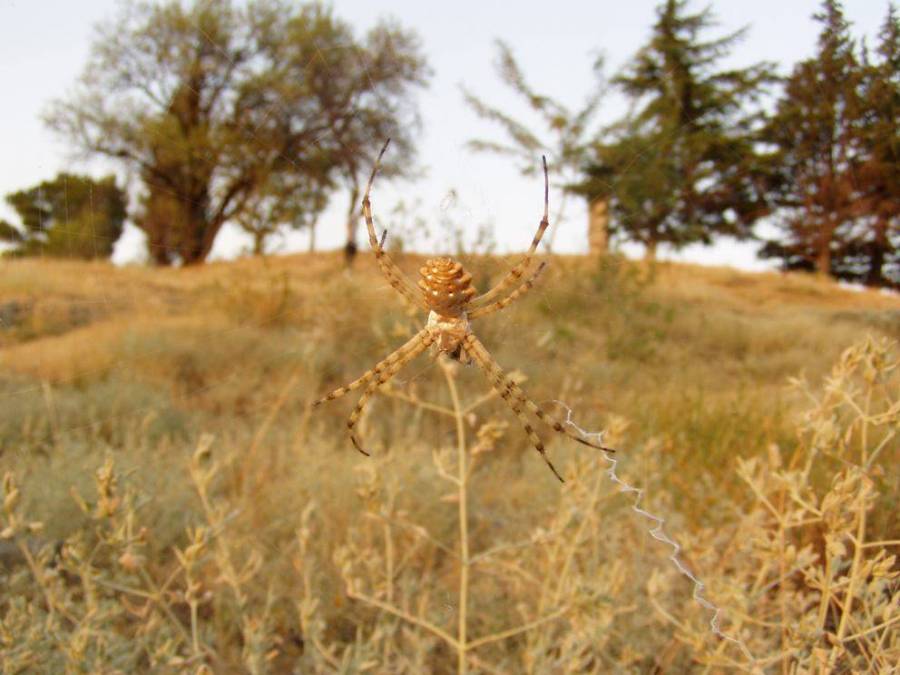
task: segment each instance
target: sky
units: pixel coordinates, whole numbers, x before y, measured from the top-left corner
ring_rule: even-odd
[[[418,33],[433,73],[428,89],[418,94],[424,126],[418,147],[418,161],[427,171],[418,181],[378,184],[372,196],[377,219],[400,201],[416,205],[417,212],[431,224],[449,219],[473,238],[478,227],[489,227],[498,252],[523,250],[529,244],[542,209],[541,178],[524,178],[510,160],[465,149],[470,138],[504,140],[498,128],[478,118],[464,103],[460,86],[516,117],[531,121],[522,103],[502,85],[494,69],[496,38],[509,43],[531,86],[576,110],[597,82],[592,63],[603,54],[608,75],[621,67],[648,38],[655,15],[656,0],[563,0],[513,3],[463,0],[436,3],[411,0],[339,0],[333,3],[335,13],[361,33],[383,16],[391,16]],[[49,1],[0,0],[0,92],[5,92],[0,129],[0,195],[26,188],[65,170],[103,175],[110,167],[98,161],[86,162],[73,156],[71,146],[44,127],[40,116],[51,100],[65,96],[86,64],[96,22],[114,17],[120,3],[112,0]],[[739,67],[768,59],[786,73],[794,63],[813,54],[819,26],[810,18],[820,5],[819,0],[714,0],[691,3],[692,10],[710,5],[718,22],[715,37],[748,26],[750,30],[726,63]],[[710,247],[690,247],[678,253],[661,251],[663,258],[762,270],[769,264],[755,259],[756,244],[724,241]],[[587,251],[587,218],[585,205],[570,200],[566,218],[559,223],[553,250],[560,252]],[[886,12],[887,0],[845,0],[845,10],[855,36],[873,41]],[[317,228],[317,247],[334,248],[343,244],[346,195],[336,195]],[[116,247],[115,261],[126,262],[142,258],[141,233],[131,225]],[[226,229],[216,242],[213,257],[236,256],[249,244],[239,233]],[[614,96],[603,100],[597,124],[610,121],[624,112],[624,102]],[[295,232],[276,244],[279,251],[306,250],[307,234]],[[0,217],[14,221],[14,213],[2,203]],[[640,253],[636,247],[625,247],[627,254]]]

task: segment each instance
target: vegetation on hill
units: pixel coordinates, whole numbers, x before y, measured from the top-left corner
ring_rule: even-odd
[[[0,241],[10,246],[2,254],[14,256],[44,256],[88,259],[109,257],[122,231],[126,215],[126,196],[112,175],[98,181],[86,176],[61,173],[54,179],[7,195],[6,202],[16,210],[20,221],[18,225],[0,219]]]
[[[224,223],[264,211],[286,227],[304,226],[340,184],[348,190],[353,235],[361,182],[368,173],[377,149],[371,140],[393,137],[395,145],[388,173],[403,173],[412,162],[418,118],[412,96],[415,88],[425,83],[428,71],[415,34],[392,21],[381,21],[361,37],[324,4],[261,0],[249,2],[132,3],[99,29],[86,70],[72,93],[53,104],[47,115],[47,123],[81,152],[118,162],[141,178],[141,209],[133,220],[146,234],[149,257],[158,265],[203,263]],[[347,244],[355,248],[355,236]]]
[[[0,468],[4,474],[0,535],[0,652],[9,672],[87,669],[265,672],[361,670],[518,672],[664,671],[750,669],[884,670],[900,656],[897,620],[898,474],[897,350],[884,340],[900,337],[900,307],[894,296],[852,291],[809,277],[666,265],[636,266],[617,259],[557,258],[533,295],[475,328],[503,367],[518,372],[530,396],[563,419],[562,400],[582,428],[607,431],[606,441],[618,450],[617,475],[645,491],[641,507],[666,518],[665,531],[685,547],[680,558],[706,585],[705,596],[722,609],[721,629],[743,646],[712,635],[709,612],[690,598],[694,587],[668,561],[671,550],[647,533],[654,524],[631,509],[635,498],[609,481],[607,461],[593,450],[546,435],[548,451],[568,482],[561,489],[478,371],[444,368],[421,356],[371,408],[361,426],[373,459],[355,453],[344,433],[351,400],[309,412],[309,401],[366,370],[419,327],[425,317],[408,315],[369,259],[350,277],[337,254],[253,260],[163,271],[80,262],[10,261],[0,279]],[[476,257],[466,261],[481,288],[506,268],[499,260]],[[461,564],[460,501],[465,498],[467,564]],[[416,256],[404,256],[403,268],[418,268]],[[451,381],[464,409],[454,412]]]

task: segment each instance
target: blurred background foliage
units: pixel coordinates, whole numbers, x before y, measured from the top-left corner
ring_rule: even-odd
[[[618,72],[609,74],[602,57],[593,64],[597,77],[582,106],[572,110],[531,84],[509,44],[498,40],[495,67],[500,83],[524,101],[540,126],[536,129],[465,86],[461,93],[472,111],[497,129],[497,137],[471,139],[468,149],[510,157],[525,175],[537,171],[541,153],[550,157],[555,195],[553,222],[558,222],[574,199],[588,201],[591,252],[601,253],[624,242],[640,242],[651,259],[661,244],[675,249],[728,237],[760,241],[759,255],[776,260],[783,269],[809,271],[871,286],[895,288],[900,281],[897,252],[900,212],[900,14],[889,2],[881,30],[871,45],[853,35],[839,0],[824,0],[813,18],[820,30],[815,54],[780,76],[772,63],[725,66],[747,29],[721,36],[712,7],[696,11],[687,0],[666,0],[658,4],[648,40]],[[383,177],[420,177],[415,150],[421,127],[417,95],[430,79],[427,50],[413,30],[386,19],[361,34],[325,4],[255,0],[251,2],[131,3],[100,27],[82,78],[46,111],[45,122],[80,155],[111,161],[134,178],[130,218],[145,234],[148,259],[159,265],[203,263],[226,222],[236,224],[252,237],[251,253],[264,254],[288,230],[307,229],[312,248],[321,214],[339,194],[347,198],[346,222],[328,225],[346,229],[345,260],[350,264],[357,250],[360,190],[382,139],[393,138]],[[23,225],[1,224],[0,235],[15,244],[14,254],[109,256],[118,229],[94,229],[105,245],[21,245],[46,214],[34,203],[18,203]],[[598,124],[597,111],[610,92],[628,101],[628,113],[606,125]],[[410,200],[394,215],[406,230],[414,230],[421,219]],[[69,212],[67,230],[83,230],[79,213]],[[8,196],[11,201],[41,189],[39,185]]]

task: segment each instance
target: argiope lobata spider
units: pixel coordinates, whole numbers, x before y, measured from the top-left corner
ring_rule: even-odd
[[[362,204],[370,242],[380,269],[390,283],[402,296],[416,307],[429,312],[426,326],[410,340],[357,379],[314,402],[313,407],[340,397],[360,387],[366,387],[347,423],[351,440],[358,451],[368,456],[354,433],[354,428],[368,400],[409,362],[432,345],[438,355],[442,353],[462,363],[474,362],[486,375],[492,387],[510,407],[521,423],[534,446],[557,478],[562,482],[562,478],[546,455],[545,447],[524,413],[523,408],[548,426],[582,444],[608,452],[615,451],[590,442],[569,430],[561,423],[548,417],[501,368],[471,330],[469,321],[486,316],[503,309],[529,291],[546,266],[545,261],[503,299],[497,299],[521,279],[528,270],[543,234],[548,227],[549,185],[546,159],[542,157],[545,182],[543,217],[527,253],[496,286],[476,298],[476,289],[471,285],[472,277],[460,263],[448,258],[429,259],[421,269],[417,288],[392,260],[383,248],[384,237],[379,241],[376,234],[369,195],[376,174],[389,143],[389,138],[379,153],[368,182]]]

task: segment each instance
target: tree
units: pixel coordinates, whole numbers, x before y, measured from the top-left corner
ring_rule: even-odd
[[[579,191],[590,199],[609,199],[613,234],[642,243],[652,259],[660,242],[678,247],[697,242],[709,244],[715,235],[749,236],[751,223],[765,210],[760,189],[762,176],[753,159],[752,131],[758,126],[759,114],[747,109],[761,94],[772,77],[772,66],[762,63],[743,69],[718,70],[718,65],[745,31],[706,41],[701,37],[714,23],[710,9],[688,14],[686,0],[668,0],[659,6],[650,41],[612,82],[632,102],[632,113],[610,127],[596,144],[593,158],[585,168]]]
[[[900,287],[900,19],[894,6],[890,5],[879,35],[876,61],[872,64],[864,52],[862,61],[863,75],[861,98],[865,103],[861,110],[859,133],[861,144],[861,157],[856,161],[855,174],[860,194],[859,204],[862,213],[847,244],[831,269],[838,277],[876,287]]]
[[[51,181],[45,181],[34,187],[6,195],[6,201],[18,213],[21,223],[18,227],[0,219],[0,240],[13,246],[5,254],[16,256],[50,256],[88,259],[109,257],[121,233],[126,215],[126,195],[117,185],[114,176],[108,176],[98,181],[86,176],[61,173]]]
[[[349,267],[358,251],[356,236],[362,214],[360,198],[362,182],[368,178],[384,140],[391,138],[391,153],[381,161],[379,176],[411,176],[416,173],[415,164],[414,138],[421,125],[420,117],[407,92],[411,84],[424,85],[429,73],[416,36],[387,21],[368,34],[363,43],[353,50],[343,49],[329,53],[322,66],[324,79],[331,89],[322,97],[328,125],[329,151],[334,182],[345,187],[349,196],[346,227],[345,260]],[[368,92],[352,103],[354,114],[346,115],[339,114],[347,105],[344,92]]]
[[[294,230],[309,229],[312,242],[317,221],[328,204],[328,194],[332,187],[325,175],[321,176],[321,182],[311,177],[293,181],[291,174],[277,174],[259,191],[248,202],[247,208],[237,218],[237,223],[241,229],[253,238],[253,254],[258,256],[266,253],[266,244],[272,237],[285,228]]]
[[[774,147],[767,160],[771,168],[772,181],[769,192],[775,223],[780,229],[780,236],[767,242],[760,252],[761,257],[780,258],[784,269],[813,270],[825,275],[834,272],[835,261],[844,255],[860,207],[856,163],[860,155],[859,127],[863,105],[860,93],[863,75],[840,3],[836,0],[824,0],[821,11],[813,16],[822,25],[815,56],[796,65],[786,82],[776,108],[763,133],[763,138]]]
[[[495,68],[502,82],[520,96],[540,119],[547,131],[547,136],[542,138],[524,123],[517,120],[501,109],[489,104],[464,87],[462,91],[466,102],[479,117],[499,125],[509,140],[505,143],[475,138],[468,143],[469,149],[478,152],[489,152],[512,158],[517,162],[521,175],[534,176],[541,166],[539,158],[542,153],[549,154],[553,163],[554,187],[561,189],[561,199],[554,200],[557,205],[552,229],[547,239],[547,248],[551,248],[558,224],[564,216],[567,196],[573,183],[587,159],[592,139],[589,129],[602,95],[600,88],[591,94],[580,109],[573,111],[546,95],[538,93],[529,85],[509,46],[500,40],[496,42],[498,57]],[[600,70],[599,61],[596,70]]]
[[[289,176],[288,182],[309,180],[319,186],[323,165],[329,178],[344,169],[347,155],[364,156],[390,133],[404,154],[394,154],[397,167],[410,166],[416,111],[412,98],[414,88],[425,83],[426,67],[414,34],[390,23],[380,22],[361,40],[325,6],[274,0],[252,0],[245,4],[199,0],[187,7],[178,2],[127,5],[118,19],[102,27],[83,77],[73,95],[53,105],[46,118],[51,127],[73,140],[82,152],[118,159],[139,176],[144,185],[143,212],[135,221],[146,232],[151,255],[158,264],[203,262],[224,223],[240,218],[275,176]]]

